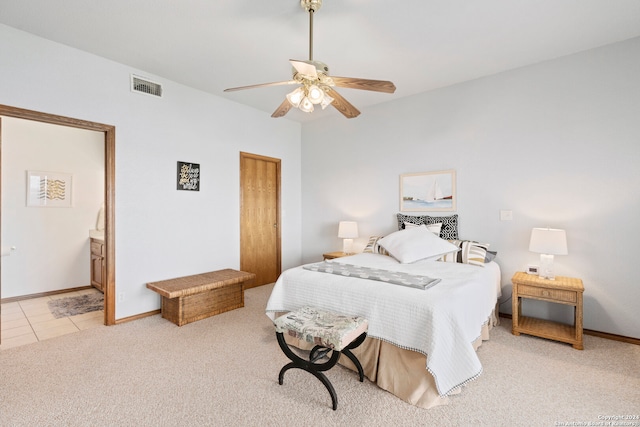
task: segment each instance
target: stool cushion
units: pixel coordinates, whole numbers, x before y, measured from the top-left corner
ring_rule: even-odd
[[[293,311],[279,317],[274,321],[276,332],[290,335],[307,342],[340,351],[348,345],[368,329],[368,320],[362,317],[342,315],[310,307],[304,307],[298,310]]]

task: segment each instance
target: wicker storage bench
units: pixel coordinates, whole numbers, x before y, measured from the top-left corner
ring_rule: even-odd
[[[225,269],[206,273],[176,278],[157,282],[147,283],[146,287],[162,295],[161,308],[162,317],[167,319],[179,326],[244,306],[244,286],[251,283],[255,278],[255,274],[229,269]]]

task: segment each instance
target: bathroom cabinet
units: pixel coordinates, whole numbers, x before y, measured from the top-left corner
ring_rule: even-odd
[[[91,285],[93,286],[102,292],[104,292],[105,275],[104,241],[99,239],[91,238],[90,240],[91,262]]]

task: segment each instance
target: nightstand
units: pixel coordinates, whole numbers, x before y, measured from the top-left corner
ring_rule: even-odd
[[[583,296],[584,288],[582,280],[576,278],[562,277],[557,277],[552,281],[522,272],[516,272],[512,279],[513,286],[512,301],[512,333],[518,336],[522,333],[572,344],[575,349],[583,350]],[[529,298],[554,303],[569,305],[574,307],[574,324],[570,325],[521,315],[521,298]]]
[[[334,252],[324,253],[323,256],[324,260],[329,260],[346,256],[353,255],[351,254],[347,254],[341,251],[338,251]]]

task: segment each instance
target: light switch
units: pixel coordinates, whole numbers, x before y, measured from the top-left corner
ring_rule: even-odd
[[[503,221],[509,221],[513,220],[513,212],[510,210],[501,210],[500,213],[500,220]]]

